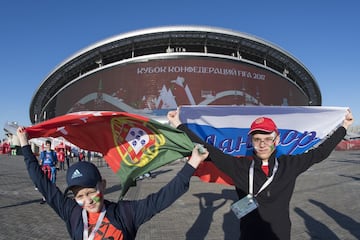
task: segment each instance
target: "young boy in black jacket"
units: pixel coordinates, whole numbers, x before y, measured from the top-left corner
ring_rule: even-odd
[[[191,157],[185,165],[171,181],[156,193],[151,194],[145,199],[133,201],[127,201],[111,202],[104,199],[104,194],[106,183],[96,166],[89,162],[83,161],[75,163],[68,169],[66,178],[68,186],[64,193],[46,178],[41,170],[28,142],[25,128],[19,126],[17,133],[21,145],[24,158],[30,177],[41,193],[46,197],[46,201],[65,222],[69,233],[72,239],[118,239],[123,240],[135,239],[136,234],[141,224],[149,220],[155,215],[169,206],[188,190],[190,179],[198,165],[208,156],[207,150],[197,145],[193,149]],[[67,197],[66,191],[73,191],[74,198]]]
[[[300,174],[310,168],[313,164],[318,163],[327,158],[333,150],[346,134],[346,130],[353,122],[353,117],[349,109],[344,119],[343,123],[332,135],[316,148],[309,151],[303,154],[295,155],[283,155],[276,158],[276,147],[280,141],[278,129],[272,119],[265,117],[261,117],[255,120],[251,125],[249,133],[254,147],[253,155],[249,157],[235,157],[224,153],[219,149],[211,145],[206,143],[180,122],[179,110],[168,112],[168,121],[175,127],[186,132],[190,139],[194,142],[202,143],[209,150],[209,158],[219,169],[232,178],[237,191],[238,197],[243,200],[234,209],[240,219],[240,240],[256,240],[260,239],[273,240],[289,240],[291,231],[291,223],[289,215],[289,205],[294,190],[296,179]],[[244,208],[242,202],[246,202],[249,208]]]

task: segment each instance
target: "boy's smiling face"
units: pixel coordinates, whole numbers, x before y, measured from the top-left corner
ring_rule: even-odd
[[[100,212],[103,206],[104,200],[103,192],[104,192],[106,182],[104,180],[98,184],[96,188],[94,188],[74,187],[72,191],[73,191],[75,197],[74,198],[78,204],[82,207],[87,211],[93,213]]]

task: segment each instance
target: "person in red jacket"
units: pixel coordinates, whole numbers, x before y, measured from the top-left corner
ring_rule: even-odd
[[[276,125],[272,119],[265,117],[260,117],[254,120],[250,128],[249,134],[254,148],[253,155],[248,157],[237,157],[224,153],[219,149],[210,144],[206,143],[180,122],[179,110],[169,111],[167,116],[170,124],[185,132],[190,138],[194,142],[202,143],[208,149],[210,160],[223,172],[232,178],[240,200],[232,205],[232,209],[240,220],[240,240],[256,240],[260,239],[273,240],[290,240],[291,224],[289,213],[289,206],[296,182],[296,178],[314,164],[318,163],[327,158],[346,134],[347,129],[353,122],[353,117],[349,109],[345,117],[341,126],[328,138],[316,148],[312,149],[305,153],[297,155],[282,155],[276,158],[276,147],[279,143],[280,139],[278,129]]]
[[[109,239],[130,240],[135,239],[137,231],[142,224],[149,220],[156,214],[168,207],[188,190],[190,179],[198,165],[208,156],[208,151],[199,145],[195,146],[188,161],[172,180],[156,193],[151,194],[144,199],[138,200],[121,200],[117,202],[111,202],[104,199],[104,193],[106,186],[106,181],[102,177],[98,169],[93,163],[86,161],[75,162],[67,171],[66,178],[68,185],[64,193],[44,176],[32,151],[27,138],[25,128],[19,127],[17,131],[25,161],[30,177],[40,192],[44,195],[49,206],[64,220],[71,239]],[[73,192],[74,197],[68,196],[67,191]]]
[[[59,167],[60,172],[62,170],[66,171],[65,170],[65,154],[64,149],[60,148],[57,152],[57,158],[60,166]]]

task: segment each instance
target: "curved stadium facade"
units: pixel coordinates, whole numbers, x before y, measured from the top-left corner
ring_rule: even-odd
[[[71,112],[94,110],[122,111],[151,116],[164,116],[168,110],[181,105],[266,105],[321,106],[321,93],[315,79],[302,63],[284,50],[266,41],[250,35],[226,29],[198,26],[170,26],[140,30],[118,35],[96,43],[80,51],[64,61],[49,74],[35,92],[30,107],[30,119],[33,124],[48,119]]]

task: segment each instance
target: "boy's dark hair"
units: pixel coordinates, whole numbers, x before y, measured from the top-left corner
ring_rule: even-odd
[[[51,141],[50,140],[46,140],[45,144],[47,145],[47,144],[51,145]]]

